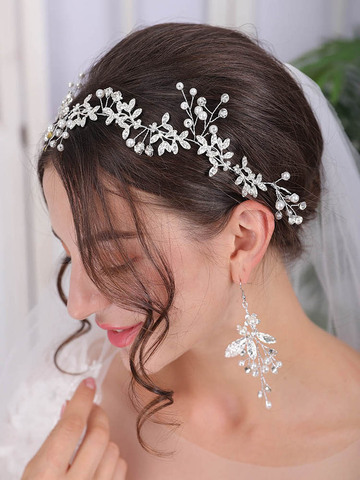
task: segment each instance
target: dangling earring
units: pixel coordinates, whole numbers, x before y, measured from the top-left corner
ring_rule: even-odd
[[[245,317],[245,321],[243,326],[237,325],[237,331],[243,336],[228,345],[225,351],[225,358],[233,357],[238,355],[243,356],[247,353],[248,359],[239,361],[239,367],[248,364],[244,369],[247,375],[252,371],[252,376],[257,377],[260,372],[261,384],[261,390],[258,391],[258,398],[265,397],[266,404],[266,408],[270,409],[272,405],[267,397],[266,392],[271,392],[271,388],[266,382],[263,374],[268,372],[272,363],[271,369],[272,373],[277,374],[279,369],[282,365],[282,361],[276,361],[275,357],[278,352],[274,349],[263,344],[271,344],[276,343],[276,339],[270,335],[258,331],[256,326],[260,321],[255,313],[250,315],[248,311],[248,306],[241,282],[240,287],[242,291],[242,305],[246,312]],[[251,332],[246,328],[251,326]],[[264,352],[264,360],[261,354]]]

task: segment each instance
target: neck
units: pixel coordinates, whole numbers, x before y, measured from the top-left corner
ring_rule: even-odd
[[[294,292],[285,268],[281,262],[276,262],[276,269],[272,264],[263,278],[268,279],[261,284],[249,283],[243,286],[250,314],[256,313],[260,322],[257,326],[257,330],[275,337],[277,343],[268,345],[277,350],[276,360],[280,360],[283,364],[276,375],[270,371],[265,374],[265,379],[272,391],[267,393],[268,399],[273,404],[269,411],[265,406],[265,398],[258,398],[258,392],[261,388],[260,375],[256,377],[245,373],[244,366],[238,366],[239,360],[248,358],[239,356],[226,358],[224,353],[228,344],[240,337],[236,329],[236,324],[243,325],[245,313],[240,287],[233,283],[233,293],[227,309],[217,325],[204,336],[201,342],[156,374],[154,380],[174,391],[174,404],[181,407],[182,414],[189,418],[201,420],[204,415],[219,422],[222,430],[232,430],[242,424],[263,424],[279,419],[284,419],[288,410],[291,414],[292,407],[304,398],[306,404],[310,387],[316,389],[316,385],[309,385],[316,376],[312,373],[314,368],[325,368],[325,361],[332,361],[327,358],[320,358],[318,346],[322,343],[320,339],[329,335],[309,319],[304,312]]]

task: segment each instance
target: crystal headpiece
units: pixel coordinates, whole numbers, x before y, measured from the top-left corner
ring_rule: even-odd
[[[69,131],[77,126],[84,127],[88,119],[96,121],[100,115],[106,117],[105,124],[109,125],[113,122],[123,129],[122,136],[127,146],[139,154],[144,153],[151,157],[154,153],[154,147],[157,143],[157,153],[160,157],[166,151],[177,154],[180,147],[190,150],[192,142],[198,146],[197,154],[205,154],[212,165],[208,173],[210,177],[214,176],[221,167],[223,171],[232,170],[236,175],[235,184],[242,186],[241,193],[243,197],[250,195],[256,199],[258,192],[258,188],[263,191],[268,191],[267,184],[276,190],[275,218],[279,220],[283,217],[283,211],[287,215],[289,224],[301,224],[304,218],[295,212],[294,207],[298,207],[303,211],[306,207],[306,201],[299,202],[299,196],[283,187],[277,184],[282,180],[287,181],[290,177],[290,173],[286,171],[282,173],[280,178],[272,182],[264,182],[261,173],[255,175],[248,165],[247,156],[242,156],[241,164],[231,165],[230,159],[235,153],[227,150],[230,145],[230,138],[221,139],[217,134],[219,128],[213,123],[220,118],[226,118],[228,112],[226,108],[221,108],[215,117],[215,113],[222,104],[226,104],[229,100],[229,96],[226,92],[221,95],[220,101],[213,111],[209,110],[206,105],[206,98],[199,96],[193,109],[194,99],[197,94],[197,88],[190,88],[191,101],[189,102],[184,92],[184,86],[183,82],[178,82],[175,87],[181,91],[184,99],[180,105],[181,109],[186,111],[188,117],[183,122],[186,129],[179,134],[169,123],[170,115],[167,111],[162,117],[160,126],[155,122],[147,126],[142,124],[140,117],[143,109],[139,108],[134,109],[136,101],[133,97],[128,103],[124,101],[121,91],[115,91],[110,87],[103,89],[98,89],[95,94],[98,104],[92,107],[89,102],[93,95],[89,94],[84,100],[82,104],[77,103],[70,108],[76,90],[81,87],[81,83],[69,84],[70,90],[60,106],[56,121],[48,127],[44,140],[44,151],[48,146],[57,148],[60,152],[64,150],[63,141],[69,138]],[[201,134],[196,133],[196,125],[203,121]],[[130,137],[131,128],[141,131],[134,136]],[[80,79],[85,75],[79,74]],[[192,138],[188,138],[191,131]]]

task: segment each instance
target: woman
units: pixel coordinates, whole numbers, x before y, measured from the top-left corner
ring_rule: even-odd
[[[357,350],[319,327],[307,316],[294,291],[287,270],[306,250],[304,231],[318,211],[322,188],[324,139],[317,118],[289,69],[241,32],[206,25],[167,23],[136,31],[117,44],[91,67],[82,83],[63,102],[56,122],[49,127],[37,168],[54,234],[60,239],[67,255],[59,277],[60,293],[64,265],[72,264],[66,302],[69,315],[81,321],[94,314],[98,326],[106,331],[116,349],[103,382],[101,405],[93,405],[95,390],[81,383],[63,412],[62,417],[25,470],[22,480],[47,478],[128,479],[197,478],[240,478],[250,473],[255,478],[340,478],[355,479],[360,469],[360,354]],[[181,432],[172,432],[168,425],[181,425]],[[115,332],[126,327],[135,327],[131,332]]]

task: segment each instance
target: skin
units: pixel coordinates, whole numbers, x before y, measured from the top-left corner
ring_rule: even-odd
[[[61,418],[37,453],[27,465],[20,480],[35,480],[39,479],[56,480],[126,480],[127,465],[124,459],[119,456],[119,448],[115,443],[110,441],[110,431],[108,417],[101,407],[93,403],[96,389],[88,386],[84,380],[79,385],[62,413]],[[84,439],[70,466],[70,460],[86,425],[87,429]]]
[[[309,451],[321,458],[341,450],[360,437],[360,420],[357,406],[360,399],[360,354],[345,343],[324,331],[307,317],[295,295],[281,258],[269,245],[275,226],[273,211],[254,200],[247,200],[236,207],[226,227],[209,245],[215,253],[216,262],[209,259],[201,248],[187,238],[182,225],[177,217],[157,209],[144,210],[154,241],[163,248],[175,275],[176,295],[170,318],[170,331],[165,341],[145,365],[156,384],[175,391],[176,407],[170,406],[185,423],[184,436],[223,456],[232,456],[241,461],[257,464],[260,447],[269,460],[282,462],[284,457],[309,459]],[[95,313],[98,322],[116,327],[134,325],[145,318],[136,313],[125,310],[109,302],[87,276],[78,251],[72,214],[65,190],[57,173],[51,166],[45,170],[43,185],[52,227],[60,238],[72,262],[68,307],[69,314],[79,320]],[[245,375],[236,358],[224,358],[225,347],[239,336],[235,325],[245,322],[239,281],[243,284],[250,313],[256,313],[260,321],[258,330],[276,337],[277,358],[283,365],[276,376],[270,372],[264,376],[273,390],[267,395],[273,405],[270,411],[265,408],[264,399],[257,399],[261,379]],[[108,199],[123,229],[134,229],[125,203],[118,197]],[[158,286],[158,279],[144,256],[138,265],[147,280]],[[130,346],[119,350],[117,360],[129,371],[128,357]],[[138,245],[129,242],[129,254],[139,255]],[[231,450],[239,443],[244,446],[240,452]],[[141,391],[142,398],[150,401],[152,397]],[[213,420],[209,426],[204,420],[210,416]],[[156,293],[162,294],[159,286]]]

